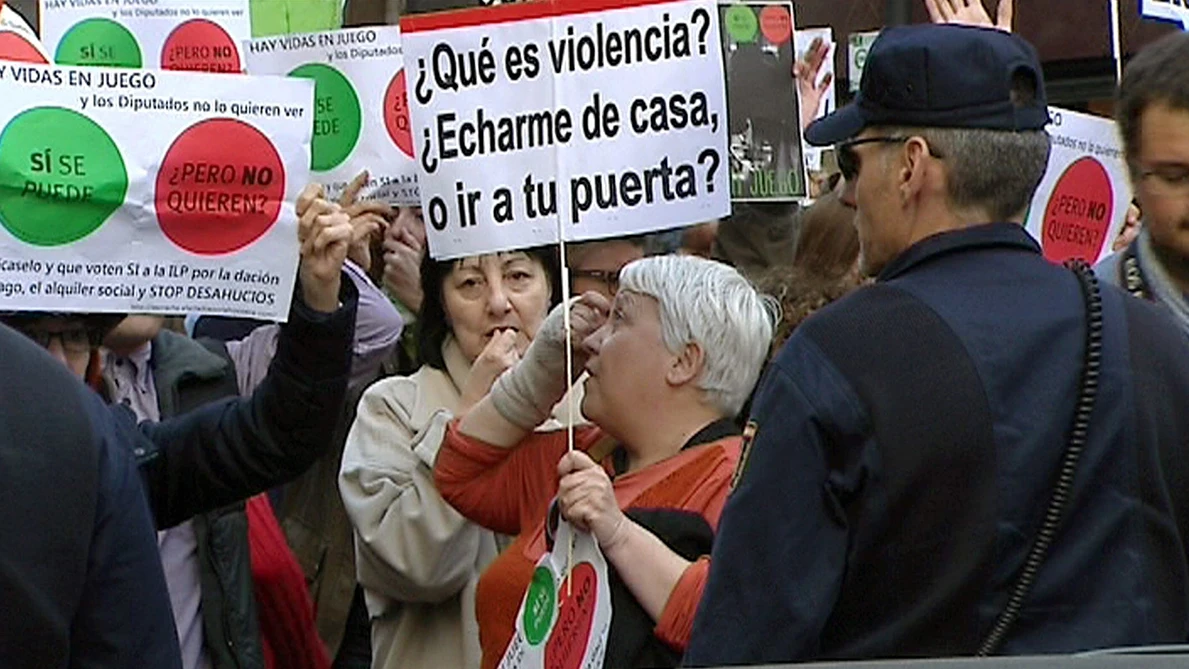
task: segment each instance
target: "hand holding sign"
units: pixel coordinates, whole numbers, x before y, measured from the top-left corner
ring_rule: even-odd
[[[558,493],[558,506],[563,517],[577,528],[593,535],[602,549],[609,550],[618,538],[625,536],[621,531],[628,520],[618,505],[610,479],[604,468],[594,461],[583,451],[572,451],[561,458],[558,465],[558,472],[560,479]]]
[[[349,215],[336,203],[326,200],[324,188],[319,184],[310,184],[298,195],[297,212],[299,218],[298,237],[301,250],[301,259],[299,268],[303,298],[307,306],[319,312],[330,313],[337,310],[342,268],[354,236],[354,230]]]
[[[937,23],[957,24],[998,29],[1007,32],[1012,32],[1014,0],[999,0],[996,22],[992,22],[991,18],[982,4],[982,0],[924,0],[932,22]]]

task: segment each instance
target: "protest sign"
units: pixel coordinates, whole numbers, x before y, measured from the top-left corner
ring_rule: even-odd
[[[153,0],[152,4],[137,0],[41,0],[41,38],[57,64],[220,72],[241,72],[243,61],[239,45],[251,35],[247,0]]]
[[[196,312],[285,320],[292,292],[298,255],[294,200],[308,179],[313,83],[304,80],[102,68],[78,68],[0,63],[0,310],[184,313]]]
[[[831,27],[796,29],[794,36],[796,47],[796,57],[803,60],[815,40],[819,39],[829,48],[815,84],[819,85],[828,76],[829,84],[811,118],[820,118],[834,111],[836,107],[835,77],[834,58],[836,46]],[[821,147],[813,147],[802,141],[806,169],[815,172],[822,170],[822,155],[825,149]],[[799,104],[804,105],[798,86]]]
[[[731,198],[737,201],[784,201],[800,199],[806,195],[806,179],[800,124],[799,100],[792,72],[797,55],[792,29],[793,24],[792,5],[786,2],[754,3],[729,2],[718,5],[728,101]]]
[[[300,33],[319,32],[340,29],[343,24],[343,14],[346,0],[250,0],[251,34],[253,38]]]
[[[39,40],[20,14],[9,7],[0,2],[0,61],[12,61],[48,64],[50,60]]]
[[[858,92],[868,52],[879,35],[879,31],[852,33],[848,38],[848,67],[849,89],[851,93]]]
[[[1184,0],[1140,0],[1140,13],[1142,17],[1170,21],[1179,24],[1183,30],[1189,30],[1189,3]]]
[[[611,590],[606,559],[593,536],[586,532],[578,532],[564,519],[557,522],[553,547],[537,561],[530,583],[516,615],[513,635],[498,665],[498,669],[573,669],[603,667],[612,618]]]
[[[550,243],[626,235],[696,223],[727,215],[730,206],[726,153],[726,111],[716,9],[713,1],[570,0],[516,4],[405,18],[401,23],[406,63],[410,63],[409,98],[419,182],[432,256],[446,258]]]
[[[364,28],[256,39],[245,43],[248,73],[271,74],[308,78],[316,82],[312,162],[315,178],[326,184],[331,197],[337,197],[356,175],[365,169],[369,171],[371,180],[363,192],[364,196],[406,205],[419,204],[412,136],[409,125],[407,97],[399,28],[394,26]]]
[[[1047,129],[1052,138],[1052,149],[1047,170],[1031,204],[1027,220],[1027,229],[1041,244],[1046,258],[1055,262],[1078,258],[1094,263],[1111,252],[1111,243],[1121,229],[1132,195],[1125,159],[1114,121],[1054,107],[1050,107],[1051,123]]]

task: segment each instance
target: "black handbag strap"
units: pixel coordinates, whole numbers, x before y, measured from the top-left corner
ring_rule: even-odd
[[[1101,292],[1096,276],[1086,263],[1076,260],[1066,264],[1078,278],[1086,307],[1086,345],[1079,392],[1067,444],[1043,520],[1013,587],[1006,605],[975,655],[983,657],[995,654],[1017,619],[1062,522],[1074,480],[1079,459],[1086,444],[1090,422],[1097,396],[1102,355],[1103,315]]]

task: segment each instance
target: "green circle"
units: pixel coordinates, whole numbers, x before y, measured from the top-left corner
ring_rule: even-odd
[[[335,68],[319,63],[309,63],[290,71],[289,76],[311,79],[315,82],[315,100],[314,133],[312,144],[312,168],[317,171],[327,171],[340,165],[353,151],[359,138],[362,126],[362,111],[358,95],[347,78]]]
[[[556,588],[552,572],[544,567],[538,567],[534,572],[526,597],[523,618],[523,625],[526,637],[530,645],[537,646],[547,637],[553,620],[556,603]]]
[[[55,63],[63,65],[101,66],[136,68],[142,67],[142,57],[140,48],[134,36],[122,25],[109,19],[99,18],[91,18],[83,21],[75,25],[67,32],[59,43],[55,56]]]
[[[733,5],[726,10],[725,17],[725,23],[729,36],[737,43],[750,43],[755,41],[759,26],[758,20],[755,13],[749,5]]]
[[[124,203],[128,185],[127,171],[119,149],[109,135],[90,118],[71,110],[54,107],[40,107],[27,110],[12,119],[0,135],[0,224],[21,241],[37,246],[50,247],[73,243],[94,232]]]

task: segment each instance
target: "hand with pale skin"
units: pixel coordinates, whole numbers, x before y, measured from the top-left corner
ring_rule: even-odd
[[[821,105],[821,100],[828,90],[833,78],[829,72],[818,82],[821,70],[827,58],[831,56],[829,45],[819,38],[815,38],[806,53],[794,63],[793,75],[797,83],[799,94],[802,132],[816,117]]]
[[[1113,243],[1112,244],[1112,252],[1118,252],[1124,250],[1137,238],[1142,228],[1141,212],[1137,205],[1132,203],[1126,212],[1124,224]]]
[[[585,341],[605,324],[610,314],[611,302],[602,294],[593,291],[589,291],[582,294],[573,304],[570,309],[571,329],[571,343],[573,354],[573,370],[575,378],[582,375],[588,354],[584,346]]]
[[[466,412],[486,396],[499,375],[520,361],[520,353],[516,346],[518,335],[514,329],[504,329],[496,332],[473,363],[468,378],[461,391],[459,414]]]
[[[1008,33],[1012,32],[1014,0],[999,0],[996,20],[993,22],[983,4],[983,0],[925,0],[926,7],[933,23],[942,24],[955,24],[998,29]]]
[[[563,456],[558,465],[559,477],[558,505],[561,516],[578,529],[590,533],[638,602],[654,621],[659,621],[675,587],[691,563],[666,546],[655,534],[628,518],[620,508],[614,493],[613,484],[605,469],[583,452],[573,451]]]
[[[339,204],[325,199],[325,189],[319,184],[310,184],[303,189],[297,198],[296,211],[299,219],[298,236],[300,247],[299,277],[303,298],[307,306],[318,312],[331,313],[338,309],[342,270],[349,250],[357,234],[350,217]]]
[[[613,549],[625,534],[621,531],[628,520],[620,508],[614,494],[612,483],[605,469],[581,451],[573,451],[564,455],[557,466],[560,480],[557,498],[561,516],[578,529],[590,533],[604,551]]]
[[[359,194],[363,187],[369,181],[369,173],[365,171],[357,175],[343,192],[339,199],[339,204],[348,215],[356,232],[348,257],[366,272],[370,270],[372,264],[371,241],[385,232],[389,226],[388,221],[394,214],[392,206],[377,200],[359,201]]]
[[[414,312],[419,312],[423,299],[420,270],[425,251],[424,239],[419,239],[415,231],[410,230],[398,221],[387,228],[382,243],[384,267],[383,281],[388,291],[407,308]]]

